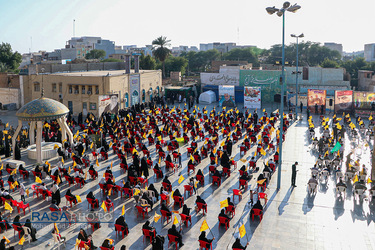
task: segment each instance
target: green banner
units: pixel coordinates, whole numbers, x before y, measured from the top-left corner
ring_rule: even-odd
[[[262,102],[274,102],[274,94],[281,94],[281,86],[279,82],[281,71],[273,70],[240,70],[240,86],[260,87],[262,95],[261,96]]]

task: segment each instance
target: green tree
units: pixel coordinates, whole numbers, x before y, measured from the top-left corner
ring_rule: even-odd
[[[257,56],[255,53],[252,48],[244,48],[246,49],[235,48],[224,54],[224,58],[227,60],[240,61],[246,61],[255,65],[259,65]]]
[[[161,37],[159,37],[152,41],[153,49],[153,54],[157,60],[158,59],[162,64],[162,73],[164,79],[165,77],[165,61],[171,53],[171,52],[168,48],[170,45],[170,40],[167,40],[167,37],[159,36]]]
[[[335,61],[331,60],[327,58],[325,58],[323,62],[319,65],[323,68],[338,68],[339,66],[339,64]]]
[[[211,63],[212,61],[220,59],[220,54],[218,50],[214,49],[210,50],[197,52],[191,51],[187,53],[183,53],[179,56],[186,58],[188,61],[188,66],[190,71],[193,72],[203,72],[210,68],[211,67]]]
[[[103,50],[94,49],[90,51],[86,54],[85,58],[88,59],[102,59],[106,56],[106,52]]]
[[[3,42],[0,46],[0,64],[3,64],[0,68],[1,72],[16,71],[18,71],[18,68],[22,60],[22,58],[21,54],[17,52],[13,52],[10,44],[9,43],[5,43]]]
[[[151,55],[144,56],[144,54],[142,53],[139,59],[140,59],[139,64],[140,62],[140,69],[147,70],[154,70],[156,66],[156,62],[155,59],[150,56]]]
[[[356,60],[342,62],[340,66],[346,69],[346,71],[350,76],[351,86],[357,87],[358,85],[358,72],[359,70],[368,69],[369,65],[362,56],[358,58],[354,59]]]
[[[181,72],[181,75],[184,75],[186,70],[186,68],[188,65],[188,61],[186,58],[182,57],[170,57],[165,60],[165,68],[166,76],[170,77],[170,72],[172,71]],[[163,66],[159,64],[157,68],[161,68]]]

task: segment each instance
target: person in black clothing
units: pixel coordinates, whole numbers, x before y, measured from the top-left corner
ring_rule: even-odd
[[[86,232],[81,228],[79,233],[78,235],[78,239],[82,241],[86,242],[87,245],[92,249],[97,249],[96,245],[95,247],[92,239],[92,236],[91,235],[87,236]]]
[[[234,248],[241,249],[246,249],[249,244],[248,242],[245,247],[242,246],[240,240],[240,238],[237,238],[232,246],[232,249],[236,249]]]
[[[210,249],[211,242],[215,239],[215,237],[212,239],[208,239],[206,236],[206,232],[204,231],[202,231],[200,235],[198,240],[201,241],[207,242],[206,247],[208,249]]]
[[[296,169],[296,165],[298,165],[298,162],[294,162],[296,163],[292,165],[292,178],[290,179],[292,179],[291,183],[292,181],[292,186],[295,187],[296,187],[295,183],[296,179],[296,175],[298,170]]]
[[[177,237],[177,240],[179,244],[179,247],[181,247],[185,244],[182,243],[182,234],[181,236],[180,232],[178,232],[175,225],[172,225],[172,229],[171,227],[168,231],[168,234],[173,235]]]
[[[187,216],[191,215],[190,214],[190,212],[191,208],[188,208],[186,204],[184,204],[183,207],[182,214],[186,215]]]
[[[20,218],[20,215],[17,215],[14,220],[13,223],[15,225],[18,227],[22,227],[21,223],[19,222]]]
[[[196,203],[199,203],[206,204],[205,200],[203,199],[199,196],[197,196],[196,201]]]
[[[32,243],[33,242],[37,240],[36,237],[37,230],[33,227],[32,227],[30,219],[27,219],[25,225],[24,223],[24,227],[25,227],[29,228],[31,233],[30,234],[32,239]]]
[[[216,170],[213,176],[216,176],[221,178],[221,176],[222,176],[220,172],[216,169]]]
[[[198,169],[196,176],[204,176],[203,173],[201,169]]]
[[[318,114],[318,104],[315,104],[315,113]]]
[[[98,208],[99,207],[99,203],[98,199],[94,198],[96,197],[94,196],[92,191],[91,191],[87,194],[86,199],[92,199],[93,201],[93,206],[94,208]]]
[[[153,191],[157,200],[159,199],[159,194],[153,184],[150,184],[148,188],[148,190]]]
[[[254,206],[252,208],[250,214],[250,218],[252,216],[254,212],[253,209],[260,209],[263,213],[263,207],[260,202],[260,200],[258,200]]]
[[[77,205],[77,200],[76,196],[74,196],[71,192],[69,188],[66,193],[66,195],[72,198],[75,205],[76,203]]]
[[[23,166],[23,164],[20,164],[19,167],[19,172],[21,170],[26,172],[26,177],[28,178],[29,177],[29,173]]]
[[[163,182],[167,183],[167,184],[171,185],[171,183],[168,178],[168,176],[165,176],[163,180]]]
[[[232,152],[232,142],[229,138],[229,141],[228,139],[226,144],[227,146],[227,150],[226,150],[228,154],[228,156],[231,156]]]
[[[229,206],[234,206],[234,204],[235,203],[231,202],[230,197],[227,197],[228,205]]]
[[[141,170],[143,174],[147,179],[149,175],[147,160],[146,162],[146,157],[143,157],[141,160]]]
[[[173,196],[183,197],[182,196],[178,188],[174,191]]]
[[[120,225],[126,228],[127,230],[128,228],[128,226],[125,220],[125,217],[123,216],[121,216],[116,219],[115,224]]]
[[[223,217],[228,219],[229,220],[230,220],[229,216],[225,213],[225,209],[222,209],[218,217]]]
[[[142,199],[146,200],[149,205],[150,205],[150,208],[152,211],[153,207],[153,202],[148,196],[146,192],[145,191],[142,195],[141,199]]]
[[[163,250],[164,241],[165,241],[164,237],[160,235],[158,235],[153,239],[152,244],[152,249],[155,250]]]
[[[110,167],[107,167],[106,171],[104,172],[107,174],[113,175],[111,170]]]
[[[155,235],[156,233],[156,232],[155,228],[150,226],[150,221],[147,220],[143,226],[142,225],[142,229],[148,230],[150,231],[154,231],[155,229]],[[151,240],[153,239],[154,233],[150,233]]]
[[[102,242],[102,247],[110,249],[114,248],[113,247],[113,245],[112,245],[110,240],[109,239],[105,239],[103,243]]]
[[[170,217],[172,214],[167,206],[163,203],[162,204],[160,210],[165,211],[166,212],[168,217]]]
[[[4,220],[6,219],[2,217],[2,212],[0,212],[0,219],[1,223],[0,224],[0,228],[5,231],[6,230],[11,228],[11,226],[9,224],[7,220]],[[2,222],[3,221],[5,222]]]

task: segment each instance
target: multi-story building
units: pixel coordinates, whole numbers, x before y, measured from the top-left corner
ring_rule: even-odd
[[[200,51],[205,51],[213,49],[217,49],[221,54],[226,53],[233,49],[238,48],[242,49],[255,47],[257,46],[247,45],[236,45],[236,43],[227,43],[213,42],[215,43],[200,44]]]
[[[367,62],[371,62],[375,61],[375,43],[371,43],[373,44],[365,44],[364,49],[364,55],[365,59]]]
[[[343,54],[343,48],[342,44],[340,44],[332,42],[325,42],[324,45],[324,47],[326,47],[332,50],[335,50],[339,52],[342,58]]]

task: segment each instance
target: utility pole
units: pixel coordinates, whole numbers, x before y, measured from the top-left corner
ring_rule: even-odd
[[[372,161],[371,177],[371,180],[374,181],[375,179],[375,152],[374,148],[375,144],[375,137],[374,135],[373,143]],[[373,131],[375,135],[375,127],[374,125],[373,130]]]

